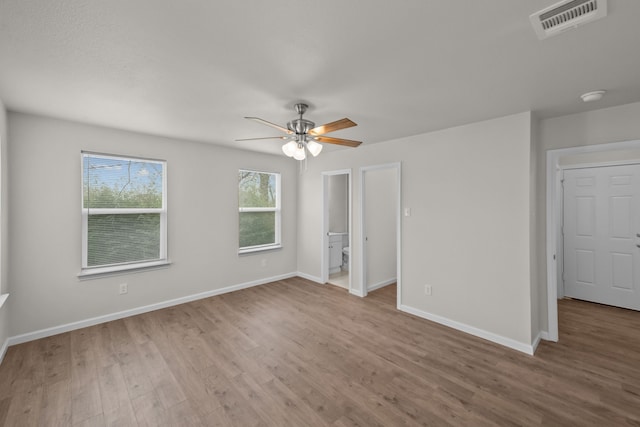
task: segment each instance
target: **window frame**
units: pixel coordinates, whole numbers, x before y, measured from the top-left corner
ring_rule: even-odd
[[[164,160],[133,156],[81,151],[80,162],[80,188],[81,225],[82,255],[80,278],[84,277],[106,275],[122,272],[162,267],[169,265],[168,254],[167,215],[167,162]],[[102,158],[106,159],[128,161],[140,161],[162,165],[162,208],[89,208],[84,206],[84,159],[87,157]],[[93,267],[88,266],[88,228],[89,210],[92,215],[115,215],[160,213],[160,243],[158,259],[101,265]]]
[[[282,248],[281,239],[281,181],[282,177],[280,172],[261,171],[253,169],[238,169],[238,174],[245,172],[274,175],[275,177],[276,194],[274,207],[240,207],[240,191],[239,182],[237,187],[238,195],[238,255],[246,254],[271,250]],[[240,238],[240,213],[250,213],[251,212],[274,212],[275,221],[274,234],[274,243],[260,245],[241,247],[239,246]]]

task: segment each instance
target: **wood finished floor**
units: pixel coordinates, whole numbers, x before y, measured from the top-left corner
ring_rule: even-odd
[[[395,310],[395,286],[389,286],[360,299],[337,287],[317,285],[297,277],[10,347],[0,368],[0,425],[13,426],[165,426],[353,426],[452,425],[456,426],[563,425],[640,425],[640,313],[576,301],[560,301],[560,343],[541,343],[535,358]]]

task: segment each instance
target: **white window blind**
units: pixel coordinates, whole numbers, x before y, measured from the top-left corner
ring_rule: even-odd
[[[89,153],[82,153],[82,222],[83,252],[82,267],[83,271],[108,272],[145,266],[167,260],[166,163],[163,161],[133,158]]]

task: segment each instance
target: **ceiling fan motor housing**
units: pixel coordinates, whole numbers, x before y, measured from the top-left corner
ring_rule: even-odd
[[[287,128],[291,131],[298,135],[304,135],[308,133],[308,132],[315,127],[315,123],[309,120],[304,119],[296,119],[291,121],[287,123]]]

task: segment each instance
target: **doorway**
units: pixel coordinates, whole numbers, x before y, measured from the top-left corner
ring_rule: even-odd
[[[352,219],[351,210],[352,205],[351,192],[351,169],[322,172],[323,186],[323,207],[322,270],[322,281],[351,291],[352,287],[351,278],[351,251]]]
[[[640,309],[640,164],[565,169],[563,183],[563,266],[564,296],[582,300],[636,310]]]
[[[546,249],[547,283],[546,295],[547,303],[547,332],[541,334],[542,338],[552,341],[558,341],[558,299],[564,296],[562,273],[563,265],[563,240],[562,236],[563,196],[562,186],[563,170],[561,159],[573,156],[604,156],[594,160],[585,160],[583,166],[599,166],[629,164],[630,160],[622,161],[618,160],[623,157],[627,159],[634,158],[629,155],[630,151],[640,150],[640,140],[621,142],[548,150],[546,157]]]
[[[361,245],[362,249],[361,268],[361,292],[364,297],[370,292],[397,282],[396,305],[401,305],[401,281],[400,277],[401,267],[401,238],[400,210],[401,196],[401,170],[400,163],[394,163],[375,166],[364,167],[360,169],[361,188]]]

